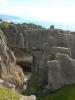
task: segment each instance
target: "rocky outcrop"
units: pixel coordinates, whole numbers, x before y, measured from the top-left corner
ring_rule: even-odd
[[[2,31],[0,29],[0,78],[4,80],[4,81],[9,83],[16,86],[14,87],[17,89],[19,89],[23,87],[24,78],[24,74],[23,71],[20,66],[16,65],[16,61],[15,57],[13,53],[7,46],[6,40],[4,35]]]
[[[7,44],[9,48],[11,48],[6,50],[11,57],[7,57],[9,56],[7,54],[6,56],[8,59],[6,59],[4,60],[5,62],[10,59],[11,58],[12,58],[11,62],[14,62],[21,66],[25,71],[26,66],[27,67],[30,67],[32,72],[33,74],[33,72],[37,73],[38,77],[38,83],[39,87],[42,87],[42,92],[45,91],[47,92],[48,90],[51,91],[58,89],[65,85],[70,84],[71,84],[75,83],[74,75],[75,75],[75,39],[75,34],[74,32],[66,31],[58,29],[45,29],[41,27],[39,28],[40,27],[30,26],[32,25],[28,26],[27,24],[11,24],[9,28],[6,28],[3,30],[5,35],[6,35],[7,40]],[[14,55],[11,53],[10,52],[10,49],[12,50],[14,52],[15,56],[15,57],[11,55]],[[22,73],[22,69],[20,69],[21,68],[17,66],[16,69],[17,67],[17,71],[21,70],[21,71]],[[10,68],[14,70],[14,65],[15,66],[14,63],[12,68],[12,66]],[[15,62],[15,58],[16,57],[16,60]],[[15,76],[18,75],[17,73]],[[13,64],[9,64],[10,65],[12,65]],[[14,72],[13,70],[13,72],[12,75]],[[6,68],[5,66],[4,68]],[[23,77],[23,74],[22,75]]]

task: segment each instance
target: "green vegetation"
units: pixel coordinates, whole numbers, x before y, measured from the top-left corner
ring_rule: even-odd
[[[32,77],[32,78],[29,83],[28,86],[28,87],[32,89],[33,92],[36,92],[39,88],[38,82],[38,78],[36,74],[35,73]],[[28,91],[25,91],[24,95],[28,96],[29,95],[30,95]]]
[[[7,39],[11,36],[10,35],[7,30],[8,30],[12,27],[12,23],[7,22],[4,22],[0,23],[0,30],[2,30]]]
[[[0,22],[0,29],[4,30],[5,29],[10,27],[11,23],[6,22],[2,22],[1,24]]]
[[[0,90],[0,100],[19,100],[20,99],[19,94],[16,93],[11,91],[12,90],[10,90],[6,88],[1,87]]]
[[[35,93],[39,87],[37,83],[38,83],[38,80],[37,75],[33,75],[32,79],[29,84],[29,85],[32,89]]]
[[[54,29],[54,25],[52,25],[51,24],[50,29]]]
[[[59,90],[49,94],[45,96],[39,97],[38,96],[37,100],[75,100],[75,86],[64,86],[63,88]]]

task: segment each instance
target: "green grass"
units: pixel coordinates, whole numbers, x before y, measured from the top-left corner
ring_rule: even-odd
[[[11,24],[12,23],[4,22],[2,23],[0,23],[0,29],[2,29],[2,30],[6,28],[9,28]]]
[[[36,92],[39,88],[38,82],[38,78],[36,74],[34,74],[31,79],[29,83],[29,87],[31,88],[33,92]],[[25,91],[24,95],[29,96],[31,94],[27,91]]]
[[[35,93],[39,87],[37,83],[38,83],[38,78],[36,74],[34,75],[33,75],[32,79],[29,84],[31,88],[32,88]]]
[[[16,93],[11,91],[12,90],[10,90],[6,88],[1,87],[0,90],[0,100],[20,100],[19,94]]]
[[[49,94],[45,96],[39,97],[38,96],[37,100],[75,100],[75,86],[64,86],[63,88],[59,90]]]
[[[12,28],[12,24],[7,22],[3,22],[1,23],[0,24],[0,30],[2,30],[5,36],[8,38],[10,35],[6,30],[10,28],[11,26]],[[4,30],[5,30],[5,31],[4,32]]]

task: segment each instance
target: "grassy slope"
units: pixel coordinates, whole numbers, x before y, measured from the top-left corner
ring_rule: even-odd
[[[36,100],[75,100],[75,86],[65,86],[65,87],[57,91],[46,96],[36,98],[38,99]]]
[[[20,97],[19,96],[17,93],[13,92],[10,90],[6,88],[0,88],[0,100],[19,100]]]

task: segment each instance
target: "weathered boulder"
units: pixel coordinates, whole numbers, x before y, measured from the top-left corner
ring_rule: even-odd
[[[62,86],[71,84],[75,83],[75,60],[71,58],[67,55],[59,53],[60,54],[57,54],[56,58],[57,56],[57,60],[49,61],[48,62],[48,89],[52,90],[51,91],[61,88]]]
[[[58,60],[52,60],[54,61],[49,61],[48,64],[48,89],[50,89],[50,91],[56,90],[56,89],[60,88],[63,84],[63,79],[61,73],[62,75],[61,70],[61,68]]]

